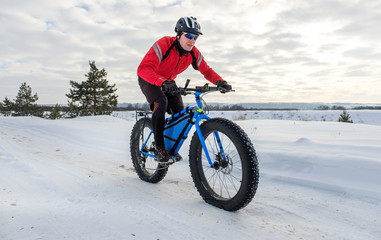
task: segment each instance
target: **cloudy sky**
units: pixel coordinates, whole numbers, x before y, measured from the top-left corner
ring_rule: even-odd
[[[38,104],[66,104],[71,81],[86,81],[85,75],[89,70],[89,60],[94,61],[99,68],[105,68],[108,73],[107,80],[118,88],[119,102],[145,102],[137,84],[136,69],[144,55],[156,40],[163,36],[173,36],[175,23],[181,16],[194,16],[198,18],[204,35],[198,39],[196,44],[210,66],[236,89],[236,93],[209,95],[206,100],[237,103],[242,102],[338,102],[381,103],[381,0],[188,0],[70,0],[60,1],[38,0],[0,0],[0,102],[6,97],[14,99],[22,82],[26,82],[39,96]],[[190,77],[194,84],[203,84],[206,80],[191,67],[177,78],[179,83]]]

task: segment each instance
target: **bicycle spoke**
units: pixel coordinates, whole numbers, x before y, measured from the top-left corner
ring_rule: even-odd
[[[239,157],[239,154],[234,144],[231,140],[222,133],[218,132],[220,139],[222,145],[224,150],[224,158],[225,162],[218,163],[217,169],[211,168],[209,163],[204,152],[202,152],[202,166],[205,177],[211,189],[221,198],[226,199],[230,199],[236,195],[239,190],[242,179],[242,170],[241,161]],[[205,138],[205,142],[208,151],[212,161],[222,161],[220,154],[220,148],[219,143],[214,132]]]
[[[141,160],[142,158],[141,164],[142,168],[146,173],[146,174],[150,175],[154,174],[157,169],[158,165],[158,163],[154,161],[151,157],[143,156],[145,155],[141,154]],[[144,128],[141,135],[142,137],[140,138],[139,147],[141,149],[146,140],[146,136],[149,136],[151,130],[148,128]],[[147,145],[143,148],[147,151],[152,146],[153,142],[152,138],[145,144]]]
[[[228,185],[225,179],[226,179],[226,175],[224,173],[223,177],[222,184],[229,198],[231,198]],[[221,196],[223,196],[222,191],[221,189]]]

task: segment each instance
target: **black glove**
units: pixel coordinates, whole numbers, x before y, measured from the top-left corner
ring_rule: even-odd
[[[219,80],[216,82],[217,86],[217,87],[221,88],[222,92],[221,90],[222,93],[228,92],[232,90],[232,86],[231,85],[227,83],[228,82],[223,80]]]
[[[164,92],[168,92],[175,91],[177,88],[177,86],[175,82],[173,81],[166,81],[168,80],[164,81],[162,85],[161,86],[161,90]]]

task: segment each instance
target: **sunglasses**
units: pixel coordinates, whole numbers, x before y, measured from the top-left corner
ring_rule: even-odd
[[[189,33],[184,33],[185,37],[191,40],[193,40],[191,39],[198,40],[196,39],[200,36]]]

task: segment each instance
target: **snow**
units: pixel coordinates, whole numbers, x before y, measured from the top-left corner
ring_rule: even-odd
[[[361,118],[362,124],[337,123],[338,113],[333,121],[322,121],[309,114],[309,121],[300,121],[306,116],[304,112],[293,112],[295,119],[286,120],[253,118],[250,112],[224,112],[223,116],[232,119],[243,128],[253,141],[260,162],[260,183],[253,201],[245,208],[236,212],[227,212],[209,205],[202,200],[192,182],[188,164],[189,136],[180,152],[184,160],[171,166],[165,179],[156,185],[141,181],[134,172],[129,153],[129,138],[134,122],[134,115],[128,112],[117,117],[103,116],[55,120],[26,117],[0,117],[0,239],[183,239],[336,239],[381,239],[381,123],[381,111],[354,113],[349,112],[355,122]],[[264,113],[252,113],[256,116]],[[222,114],[215,112],[210,115]]]
[[[259,110],[255,111],[210,111],[210,117],[222,117],[234,120],[266,119],[288,120],[299,121],[332,121],[337,122],[343,110],[287,110],[289,111],[281,110],[273,110],[269,111],[265,110]],[[353,120],[353,123],[359,123],[375,125],[381,125],[380,110],[347,110],[347,112],[350,116],[350,119]],[[135,119],[135,112],[127,111],[115,111],[112,115],[122,119],[131,120]]]

